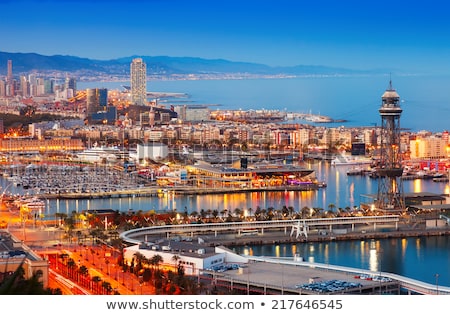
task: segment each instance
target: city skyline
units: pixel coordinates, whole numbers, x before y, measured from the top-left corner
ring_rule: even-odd
[[[450,32],[450,25],[445,16],[445,3],[439,1],[423,6],[396,1],[379,1],[375,3],[363,3],[351,0],[342,2],[324,1],[315,2],[297,1],[233,1],[211,3],[204,1],[134,1],[127,3],[118,0],[89,2],[82,0],[53,1],[18,0],[0,3],[0,33],[2,37],[2,50],[10,52],[34,52],[45,55],[72,55],[87,58],[105,60],[129,56],[153,56],[164,55],[178,57],[190,56],[202,58],[261,63],[271,66],[320,65],[349,68],[358,70],[379,69],[395,72],[444,73],[448,70],[447,61],[450,45],[442,38],[447,38]]]

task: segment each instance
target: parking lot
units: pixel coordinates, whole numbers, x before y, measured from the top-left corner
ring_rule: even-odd
[[[213,276],[219,281],[227,281],[235,284],[239,283],[243,284],[248,283],[251,287],[270,288],[286,292],[287,291],[305,294],[334,294],[350,292],[357,294],[362,291],[377,287],[386,282],[395,284],[387,278],[379,279],[374,275],[365,277],[364,274],[358,274],[327,269],[302,266],[282,263],[258,262],[253,261],[248,264],[242,265],[237,268],[225,267],[212,271]]]

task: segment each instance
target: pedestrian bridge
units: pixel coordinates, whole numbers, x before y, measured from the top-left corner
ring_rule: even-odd
[[[120,236],[124,241],[134,244],[140,244],[145,236],[163,235],[168,238],[173,234],[182,234],[186,235],[203,234],[214,234],[216,237],[219,232],[234,231],[239,235],[247,233],[251,231],[256,231],[261,234],[269,230],[277,230],[284,229],[286,234],[290,228],[291,237],[295,232],[297,237],[303,234],[307,237],[307,233],[311,227],[318,228],[325,228],[332,231],[334,226],[347,226],[353,231],[357,225],[367,226],[372,225],[375,231],[378,224],[394,224],[397,229],[400,216],[394,215],[386,215],[384,216],[371,216],[349,217],[306,219],[260,221],[242,222],[210,223],[192,224],[167,225],[146,227],[123,232]]]

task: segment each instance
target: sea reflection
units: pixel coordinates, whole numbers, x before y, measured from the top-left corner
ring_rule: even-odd
[[[392,239],[318,242],[270,245],[236,246],[232,248],[236,252],[254,256],[301,257],[306,261],[333,265],[346,266],[364,270],[369,270],[375,273],[380,271],[394,273],[429,283],[435,283],[435,274],[439,274],[439,282],[445,286],[450,286],[450,236],[434,236],[430,237],[419,237]]]
[[[380,257],[378,253],[379,249],[377,251],[376,244],[377,246],[376,241],[372,240],[369,244],[369,249],[368,253],[369,261],[369,270],[374,271],[380,271],[379,266],[380,268],[379,263]]]
[[[416,180],[413,180],[413,191],[414,193],[418,193],[422,191],[422,180],[418,179],[414,179]]]

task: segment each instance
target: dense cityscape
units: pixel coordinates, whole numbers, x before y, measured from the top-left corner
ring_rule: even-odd
[[[267,231],[267,237],[286,238],[286,228],[297,225],[297,237],[287,237],[288,241],[303,239],[320,241],[322,237],[345,238],[313,228],[315,220],[336,219],[342,227],[361,217],[378,217],[392,236],[400,230],[404,235],[420,235],[422,229],[448,235],[448,196],[424,195],[404,199],[398,180],[418,177],[447,182],[450,165],[450,143],[448,130],[437,133],[425,131],[414,132],[396,127],[401,111],[390,103],[398,97],[391,84],[382,99],[382,125],[354,127],[331,127],[325,124],[340,121],[327,116],[274,110],[213,110],[207,105],[183,104],[184,91],[169,93],[149,92],[147,66],[141,58],[135,58],[130,65],[130,85],[116,91],[102,87],[77,90],[77,78],[70,75],[58,79],[34,73],[15,75],[12,60],[8,60],[6,77],[0,81],[0,147],[2,175],[10,185],[2,188],[2,205],[0,220],[2,250],[0,260],[6,262],[6,270],[0,270],[0,292],[8,294],[38,294],[38,288],[48,294],[212,294],[244,293],[245,287],[211,284],[216,272],[236,270],[238,274],[249,261],[240,256],[212,246],[205,250],[203,242],[214,243],[197,230],[190,230],[190,225],[213,225],[207,233],[219,233],[221,245],[227,244],[227,237],[237,231],[240,239]],[[83,213],[56,213],[52,218],[44,217],[45,200],[60,198],[65,199],[102,198],[126,196],[166,196],[172,194],[217,194],[259,191],[303,191],[325,189],[328,183],[321,180],[304,161],[324,160],[334,165],[351,165],[347,174],[387,178],[373,200],[352,208],[329,205],[329,209],[284,207],[280,209],[198,209],[190,212],[174,209],[164,213],[149,209],[124,213],[89,208]],[[358,284],[341,283],[336,290],[342,292],[375,292],[372,280],[357,274]],[[375,279],[379,286],[375,291],[398,294],[401,290],[401,283],[381,276]],[[145,237],[128,232],[140,228],[162,228],[167,225],[179,226],[179,230],[149,231]],[[16,196],[7,189],[13,186],[23,188],[28,195]],[[304,285],[290,289],[310,294],[318,292]],[[346,239],[361,238],[362,231],[356,233],[346,232]],[[269,223],[264,228],[257,223],[285,221],[282,226]],[[15,271],[24,265],[28,268],[20,275]],[[165,236],[173,235],[172,242],[161,241]],[[254,294],[261,294],[261,288],[254,284]],[[272,293],[279,294],[281,289],[274,286]],[[22,241],[26,247],[13,250]]]

